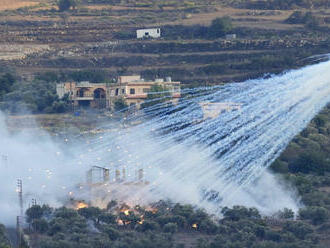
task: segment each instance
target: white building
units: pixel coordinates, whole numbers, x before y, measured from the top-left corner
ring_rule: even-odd
[[[226,34],[225,38],[228,40],[236,39],[237,37],[237,35],[235,34]]]
[[[139,39],[144,38],[159,38],[161,37],[161,33],[160,28],[152,28],[150,29],[139,29],[136,31],[137,35],[138,40]]]
[[[203,111],[203,119],[213,119],[218,117],[218,116],[227,112],[235,111],[240,110],[242,105],[241,103],[227,102],[217,102],[213,103],[207,102],[200,102],[199,104],[201,107]]]

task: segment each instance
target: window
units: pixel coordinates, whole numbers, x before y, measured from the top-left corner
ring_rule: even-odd
[[[115,95],[118,96],[119,94],[119,89],[117,88],[115,92]]]
[[[130,89],[130,94],[135,94],[135,89],[133,88]]]
[[[85,90],[81,89],[77,91],[77,96],[80,97],[84,97],[85,96],[84,91]]]
[[[145,32],[145,36],[149,36],[149,32]]]
[[[158,28],[157,31],[158,35],[160,32],[160,30]]]
[[[122,89],[122,94],[125,94],[125,89]]]

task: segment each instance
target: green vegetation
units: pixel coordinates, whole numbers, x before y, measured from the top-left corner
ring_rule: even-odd
[[[301,11],[294,11],[285,21],[286,23],[295,24],[305,24],[306,27],[313,28],[317,27],[320,23],[320,19],[316,17],[311,13],[313,12],[307,12],[305,13]]]
[[[330,150],[330,104],[323,111],[314,118],[307,128],[294,138],[287,148],[282,154],[278,160],[276,160],[272,167],[274,171],[282,173],[295,173],[312,174],[316,176],[323,176],[330,171],[330,156],[329,158]]]
[[[123,98],[118,98],[114,103],[114,110],[117,111],[121,111],[127,108],[128,106]]]
[[[226,33],[230,32],[233,28],[232,22],[230,17],[226,16],[227,17],[218,18],[214,19],[211,24],[209,28],[209,36],[218,38],[219,37],[223,37]]]
[[[66,96],[62,99],[59,99],[56,93],[56,83],[47,81],[37,80],[37,79],[30,82],[24,82],[18,81],[13,84],[7,94],[3,95],[1,104],[0,109],[14,113],[22,113],[26,112],[39,113],[43,112],[48,113],[62,113],[66,111],[69,107],[68,96]]]
[[[297,190],[302,202],[306,206],[298,212],[300,219],[317,226],[317,229],[321,236],[325,235],[324,239],[326,239],[327,233],[330,229],[329,223],[330,211],[330,134],[330,104],[323,111],[314,118],[307,128],[294,138],[286,149],[271,167],[272,170],[282,176],[286,181],[291,183]]]
[[[196,209],[189,205],[174,204],[162,201],[152,205],[150,209],[137,206],[130,208],[124,205],[119,205],[115,202],[109,203],[106,209],[92,207],[76,210],[63,208],[57,209],[51,209],[46,206],[34,206],[27,211],[27,219],[33,228],[32,233],[38,233],[36,247],[126,247],[181,247],[185,245],[179,237],[185,235],[185,242],[189,240],[194,243],[194,247],[204,248],[225,247],[260,247],[301,248],[299,247],[322,248],[328,247],[330,226],[330,175],[329,155],[330,129],[330,104],[320,114],[316,116],[307,128],[297,136],[274,164],[271,169],[293,185],[297,190],[304,205],[296,215],[289,209],[284,209],[276,214],[276,218],[263,218],[256,209],[242,206],[226,207],[222,209],[223,218],[219,220],[207,214],[202,209]],[[159,92],[158,88],[155,92]]]
[[[325,247],[320,244],[317,232],[313,226],[306,221],[294,221],[290,219],[284,219],[275,225],[271,224],[267,219],[262,218],[256,209],[239,206],[222,209],[223,219],[218,220],[199,209],[195,209],[189,205],[173,204],[169,202],[161,201],[152,205],[151,209],[136,206],[132,208],[112,202],[107,209],[101,209],[94,207],[83,208],[78,210],[64,208],[52,209],[46,206],[34,206],[26,211],[28,222],[32,225],[32,230],[26,230],[27,234],[33,233],[31,242],[35,243],[36,247],[116,247],[134,248],[139,247],[184,247],[177,235],[185,235],[186,239],[195,241],[194,247],[206,248],[223,247]],[[37,237],[34,241],[33,237]]]
[[[15,80],[14,76],[9,73],[6,73],[0,77],[0,102],[1,102],[5,94],[9,93],[12,89],[14,82],[15,84]]]
[[[233,3],[236,5],[253,9],[269,9],[273,10],[274,9],[285,10],[297,8],[297,7],[308,8],[308,9],[313,7],[316,8],[325,7],[329,7],[329,1],[327,0],[260,0],[256,1],[252,0],[244,0],[242,1],[236,1],[239,3]]]
[[[77,4],[75,0],[59,0],[57,4],[58,6],[59,11],[61,12],[69,10],[71,8],[75,9],[74,8],[78,5]]]
[[[10,248],[9,242],[5,234],[5,228],[1,223],[0,226],[0,248]]]
[[[70,73],[67,75],[66,76],[67,79],[71,79],[77,82],[85,81],[89,81],[95,83],[101,83],[107,80],[107,76],[104,70],[79,70]]]
[[[107,77],[105,72],[101,70],[80,70],[72,72],[66,74],[61,72],[57,73],[51,72],[40,73],[35,75],[35,79],[31,81],[25,81],[16,79],[11,74],[7,73],[0,77],[0,109],[12,113],[22,113],[26,112],[39,113],[63,113],[68,111],[70,106],[68,95],[64,96],[63,99],[59,99],[56,93],[56,83],[68,80],[73,80],[78,82],[85,81],[90,81],[95,83],[104,82],[106,81]],[[112,83],[111,79],[108,83]]]

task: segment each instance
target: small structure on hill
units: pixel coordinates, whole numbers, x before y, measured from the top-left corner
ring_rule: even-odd
[[[136,31],[137,37],[138,39],[147,38],[159,38],[161,37],[161,33],[160,28],[152,28],[148,29],[139,29]]]
[[[237,38],[237,35],[235,34],[226,34],[225,39],[228,40],[232,40]]]
[[[241,103],[227,102],[217,102],[213,103],[209,102],[200,102],[199,105],[201,106],[203,113],[203,119],[213,119],[218,117],[218,116],[227,112],[235,111],[240,110],[242,105]]]

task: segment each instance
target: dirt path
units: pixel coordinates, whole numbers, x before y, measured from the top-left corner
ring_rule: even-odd
[[[31,1],[13,0],[0,0],[0,11],[7,10],[11,10],[20,8],[25,7],[29,7],[34,6],[39,4],[41,2],[35,1]]]

